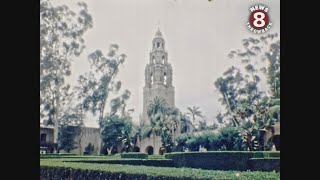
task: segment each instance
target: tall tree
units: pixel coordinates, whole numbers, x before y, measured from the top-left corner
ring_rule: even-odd
[[[143,137],[149,137],[153,136],[153,142],[154,146],[153,146],[155,149],[155,139],[157,135],[160,135],[161,131],[161,129],[163,126],[164,119],[168,112],[168,105],[166,101],[162,98],[156,97],[150,103],[148,106],[147,111],[147,115],[150,122],[149,125],[145,125],[142,130]]]
[[[149,137],[149,139],[152,135],[153,139],[153,146],[155,149],[155,140],[156,136],[160,134],[161,130],[161,126],[160,124],[161,120],[161,116],[157,115],[157,116],[154,115],[149,118],[150,122],[150,124],[149,125],[145,125],[142,129],[142,137]]]
[[[40,113],[42,118],[48,118],[55,125],[54,138],[54,142],[57,142],[58,138],[58,128],[60,124],[59,120],[62,115],[60,107],[62,102],[61,89],[64,87],[65,77],[71,75],[71,61],[74,56],[79,56],[85,47],[83,36],[88,29],[92,27],[92,18],[88,11],[86,4],[82,2],[77,4],[80,6],[80,10],[77,14],[64,5],[60,6],[53,6],[49,0],[41,0],[40,3],[40,104]]]
[[[250,150],[264,150],[263,133],[266,129],[271,128],[275,121],[280,120],[280,41],[277,34],[270,34],[265,36],[261,36],[260,39],[248,38],[243,40],[243,48],[235,51],[230,51],[229,57],[241,63],[236,67],[233,66],[226,71],[214,84],[223,97],[220,100],[227,110],[227,114],[224,114],[224,118],[232,120],[234,126],[240,126],[240,130],[245,143]],[[269,92],[261,90],[259,84],[261,84],[261,79],[266,79],[266,82],[269,86]]]
[[[187,108],[188,112],[185,114],[187,114],[191,115],[192,119],[193,126],[194,124],[195,126],[195,121],[196,119],[194,118],[198,117],[202,118],[205,116],[203,116],[201,111],[200,110],[199,111],[200,107],[193,106],[192,108],[190,107]]]
[[[82,102],[83,108],[86,112],[90,112],[94,115],[98,115],[98,124],[102,134],[104,123],[107,114],[105,111],[107,102],[110,92],[116,93],[120,90],[121,86],[121,81],[116,81],[116,77],[119,71],[119,66],[125,62],[126,56],[125,54],[118,54],[119,46],[115,44],[111,44],[109,50],[109,51],[105,57],[101,50],[97,50],[89,54],[88,59],[91,66],[91,71],[80,76],[78,81],[81,85],[80,90],[84,97]],[[126,96],[130,96],[130,92],[128,91],[123,98],[126,98]],[[103,147],[103,145],[100,146]]]
[[[187,133],[191,132],[192,129],[194,129],[194,127],[190,119],[188,118],[190,117],[185,115],[187,114],[182,114],[180,111],[180,125],[181,133]]]
[[[110,92],[118,92],[121,87],[121,81],[115,81],[116,76],[119,71],[119,66],[125,62],[126,55],[122,54],[118,55],[119,46],[115,44],[112,44],[106,57],[103,55],[102,51],[98,50],[88,55],[88,59],[92,69],[92,71],[80,77],[82,82],[84,82],[84,86],[83,88],[86,92],[88,94],[84,100],[83,104],[86,111],[89,111],[95,115],[98,114],[98,123],[101,128],[104,118],[105,114],[105,109],[108,97]]]
[[[161,133],[162,137],[161,139],[162,141],[163,147],[165,148],[166,152],[170,152],[175,149],[175,143],[176,131],[179,130],[181,116],[180,118],[180,112],[177,108],[169,107],[168,107],[162,123]]]

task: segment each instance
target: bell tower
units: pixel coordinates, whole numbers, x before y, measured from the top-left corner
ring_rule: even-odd
[[[168,54],[165,48],[165,41],[159,29],[158,29],[152,42],[152,49],[149,55],[149,62],[146,66],[145,71],[145,85],[143,91],[143,108],[142,119],[141,119],[144,124],[148,124],[150,123],[147,116],[147,109],[149,104],[153,101],[155,97],[162,98],[167,102],[170,107],[175,107],[174,100],[174,88],[172,84],[172,69],[171,65],[168,61]]]

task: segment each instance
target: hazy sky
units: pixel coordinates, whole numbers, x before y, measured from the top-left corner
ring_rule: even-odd
[[[219,95],[214,86],[214,82],[226,69],[232,65],[232,61],[226,57],[231,50],[241,48],[241,42],[243,38],[260,36],[248,31],[246,25],[250,11],[249,7],[260,2],[256,0],[214,0],[210,2],[204,0],[87,0],[88,9],[93,18],[94,27],[85,34],[86,48],[82,55],[74,60],[72,71],[72,75],[69,80],[70,83],[75,83],[78,76],[89,70],[89,64],[86,57],[92,52],[99,48],[106,53],[110,44],[115,43],[120,46],[120,53],[125,53],[127,57],[125,64],[121,67],[118,79],[122,81],[122,90],[127,89],[131,91],[131,97],[127,105],[128,109],[134,108],[133,118],[135,122],[139,121],[139,115],[142,111],[142,95],[144,83],[144,69],[148,61],[152,40],[159,25],[166,42],[166,49],[168,53],[168,59],[173,69],[173,84],[175,88],[175,98],[176,106],[184,113],[188,106],[200,106],[210,125],[219,109],[223,109],[218,101]],[[280,0],[270,0],[263,3],[270,8],[269,12],[270,20],[273,24],[269,33],[280,32]],[[53,0],[59,3],[66,4],[73,8],[76,0]],[[87,126],[97,126],[96,121],[89,117],[86,122]]]

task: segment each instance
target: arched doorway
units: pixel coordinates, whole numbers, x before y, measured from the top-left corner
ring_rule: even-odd
[[[140,148],[137,146],[136,145],[133,149],[133,152],[140,152]]]
[[[162,146],[159,150],[159,155],[163,155],[165,152],[165,148],[163,147]]]
[[[148,146],[145,151],[148,155],[153,155],[154,152],[154,148],[152,146]]]

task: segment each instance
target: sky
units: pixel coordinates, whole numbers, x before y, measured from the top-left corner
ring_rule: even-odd
[[[139,123],[139,115],[142,111],[142,95],[144,83],[144,69],[149,60],[149,53],[152,47],[152,40],[159,27],[166,42],[166,49],[168,53],[168,60],[173,69],[173,85],[175,89],[175,104],[182,112],[186,112],[186,107],[199,106],[206,118],[211,125],[218,111],[224,109],[218,100],[220,95],[214,85],[215,80],[221,76],[224,71],[235,62],[226,56],[231,51],[242,47],[241,39],[252,37],[258,38],[260,36],[249,31],[246,26],[250,13],[249,8],[261,2],[257,0],[214,0],[210,2],[206,0],[86,0],[89,12],[93,18],[93,27],[84,36],[86,47],[82,55],[74,59],[72,73],[67,82],[75,85],[78,76],[89,71],[90,66],[87,59],[88,54],[98,49],[107,54],[110,44],[115,43],[119,45],[119,53],[127,54],[127,58],[118,75],[118,80],[122,81],[122,90],[127,89],[131,91],[131,96],[127,104],[128,109],[134,108],[132,116],[135,123]],[[280,0],[270,0],[263,3],[269,7],[269,18],[272,23],[269,33],[280,33]],[[76,11],[76,0],[52,0],[54,4],[65,4]],[[88,115],[85,124],[91,127],[97,127],[97,120]]]

